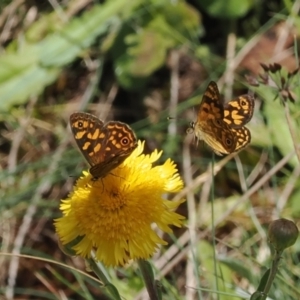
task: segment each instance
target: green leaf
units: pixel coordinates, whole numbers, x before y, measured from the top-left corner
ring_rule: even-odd
[[[111,39],[114,39],[114,44],[111,49],[112,55],[115,61],[115,68],[118,81],[122,86],[131,89],[137,89],[143,86],[144,82],[137,79],[143,77],[148,77],[165,63],[168,50],[177,46],[191,43],[192,39],[198,36],[200,19],[198,12],[193,8],[184,2],[181,1],[176,3],[166,2],[164,6],[159,3],[155,3],[147,13],[141,18],[136,20],[136,23],[140,24],[140,30],[134,31],[129,27],[124,26],[119,32],[118,36],[114,35],[107,42],[107,49],[111,44]]]
[[[257,292],[255,292],[251,295],[250,300],[265,300],[266,298],[266,296],[261,292],[255,291]]]
[[[255,283],[254,277],[251,271],[251,266],[248,265],[244,262],[246,261],[240,261],[236,259],[230,258],[223,258],[225,259],[220,259],[220,260],[223,264],[228,266],[230,269],[234,271],[239,275],[244,278],[249,279],[247,280],[253,284]]]
[[[135,59],[134,59],[127,54],[125,54],[116,59],[115,64],[115,73],[117,77],[118,83],[123,87],[127,89],[133,90],[137,90],[142,89],[145,85],[147,81],[147,78],[143,77],[142,76],[138,77],[131,73],[133,69],[133,65],[135,61]]]
[[[135,46],[129,48],[128,53],[129,57],[133,57],[135,58],[132,62],[130,71],[132,75],[139,76],[148,76],[160,67],[164,63],[166,56],[167,50],[171,45],[171,41],[163,38],[160,34],[150,29],[145,29],[141,35],[128,36],[128,42],[130,39],[130,43],[135,44]]]
[[[272,140],[274,145],[278,148],[283,156],[288,154],[294,150],[294,146],[287,120],[284,112],[285,108],[283,106],[280,102],[278,98],[274,101],[274,96],[270,90],[266,90],[262,92],[263,99],[268,99],[264,103],[264,113],[267,119],[268,127],[270,131]],[[297,140],[299,140],[299,127],[297,123],[292,116],[290,119],[291,126],[296,134],[298,132]],[[298,161],[296,156],[293,156],[289,162],[294,166],[298,166]],[[290,105],[290,103],[286,103],[286,105]]]
[[[62,67],[71,62],[85,49],[90,46],[98,35],[106,31],[111,22],[115,19],[117,15],[128,17],[130,10],[134,9],[139,0],[132,1],[128,2],[124,0],[107,1],[102,5],[97,5],[77,19],[72,20],[62,29],[47,35],[43,40],[34,44],[25,44],[15,52],[6,53],[0,56],[0,111],[8,111],[13,105],[26,103],[29,97],[39,95],[47,85],[51,84],[57,77],[60,72]],[[9,50],[14,50],[13,47]]]
[[[218,261],[214,262],[214,258],[213,254],[215,250],[213,248],[210,244],[205,241],[200,241],[197,247],[197,256],[201,263],[202,269],[206,270],[206,274],[200,274],[205,277],[207,283],[209,288],[213,289],[218,285],[218,299],[223,300],[230,300],[234,298],[231,296],[236,294],[234,290],[233,285],[231,286],[233,276],[233,272],[227,266],[222,263]],[[219,275],[215,276],[215,264],[217,264],[216,268]]]
[[[234,19],[243,17],[251,9],[254,4],[254,0],[226,0],[228,1],[220,0],[196,0],[196,3],[210,15],[217,18],[224,19]]]
[[[12,54],[8,54],[0,57],[0,65],[5,66],[0,71],[0,111],[8,111],[13,105],[25,103],[30,96],[35,96],[41,93],[45,86],[49,84],[55,80],[59,73],[59,69],[55,68],[42,68],[37,65],[35,61],[32,65],[28,64],[22,68],[23,61],[26,56],[21,56]],[[32,53],[27,56],[28,62],[32,61]],[[20,62],[20,68],[15,66]]]
[[[289,198],[288,206],[286,208],[286,212],[291,216],[296,217],[296,218],[300,216],[300,196],[299,181],[296,185],[293,193]]]
[[[161,285],[158,280],[155,280],[154,275],[154,273],[151,265],[148,261],[140,259],[139,261],[138,259],[138,264],[141,272],[150,297],[150,299],[156,299],[161,300],[161,294],[160,289],[161,291]]]
[[[115,68],[119,83],[123,86],[129,88],[136,88],[141,82],[137,79],[141,77],[146,77],[150,75],[164,64],[168,49],[172,46],[174,46],[174,41],[167,36],[163,36],[160,32],[154,30],[153,27],[159,26],[165,31],[169,30],[168,25],[160,16],[152,21],[148,27],[135,34],[126,35],[125,41],[128,47],[126,52],[115,60]]]
[[[263,275],[260,281],[259,285],[257,289],[257,292],[263,292],[266,286],[268,279],[270,275],[270,271],[272,270],[268,269],[267,269]]]
[[[110,295],[112,295],[114,300],[122,300],[122,299],[118,291],[118,290],[113,284],[109,283],[110,284],[106,284],[105,287],[108,291],[109,290]]]
[[[257,111],[256,114],[255,118],[255,122],[249,122],[246,126],[251,132],[251,145],[254,145],[259,146],[263,148],[270,147],[272,146],[272,139],[270,136],[270,131],[267,125],[263,119],[263,115],[262,115],[261,111]]]
[[[169,5],[163,5],[159,11],[162,16],[166,19],[166,23],[168,23],[170,27],[173,31],[177,31],[177,35],[179,34],[183,37],[179,39],[181,40],[183,38],[189,40],[197,39],[199,37],[199,33],[202,32],[201,27],[201,20],[199,12],[192,6],[187,3],[183,1],[178,1],[174,2],[168,1]]]

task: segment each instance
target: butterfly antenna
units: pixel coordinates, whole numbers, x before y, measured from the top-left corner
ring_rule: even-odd
[[[125,180],[125,178],[114,174],[110,172],[109,175],[111,175],[115,177],[120,178],[124,180]]]
[[[255,92],[252,90],[248,89],[248,93],[247,94],[254,98],[255,96]]]
[[[175,119],[175,117],[172,117],[168,116],[167,119],[169,121]]]

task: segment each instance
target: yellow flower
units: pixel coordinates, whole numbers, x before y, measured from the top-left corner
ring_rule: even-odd
[[[61,218],[55,220],[55,227],[62,244],[67,244],[80,237],[79,242],[72,247],[76,254],[85,257],[89,257],[94,249],[96,258],[108,266],[124,265],[131,259],[148,259],[160,245],[168,244],[159,237],[152,227],[154,223],[164,232],[172,232],[170,225],[181,227],[184,217],[174,212],[184,200],[176,201],[170,201],[162,198],[164,193],[174,193],[182,190],[183,184],[175,165],[169,158],[163,165],[152,166],[160,157],[162,153],[156,150],[150,155],[143,155],[144,144],[139,141],[138,146],[134,151],[123,163],[104,178],[92,182],[92,177],[88,172],[83,172],[83,177],[79,178],[73,190],[66,200],[62,200],[60,208],[63,214]]]

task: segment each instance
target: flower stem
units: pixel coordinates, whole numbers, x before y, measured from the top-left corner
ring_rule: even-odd
[[[155,282],[153,271],[151,266],[149,262],[144,260],[137,260],[138,264],[142,274],[149,296],[151,300],[161,300],[161,295],[158,289],[160,286],[156,280]]]
[[[278,268],[279,262],[281,258],[282,251],[279,251],[275,250],[275,254],[270,271],[268,279],[264,288],[263,294],[264,294],[263,298],[261,299],[265,300],[266,299],[272,284],[276,275]]]
[[[111,284],[109,280],[102,270],[100,269],[98,265],[94,260],[93,258],[87,258],[86,260],[90,268],[97,276],[103,283],[104,287],[108,290],[109,294],[116,300],[122,300],[120,296],[118,291],[115,286]]]
[[[291,136],[293,143],[296,154],[299,162],[300,162],[300,155],[299,150],[297,146],[296,136],[293,128],[292,127],[290,117],[289,108],[287,104],[288,103],[284,103],[285,110],[285,114],[287,122]]]

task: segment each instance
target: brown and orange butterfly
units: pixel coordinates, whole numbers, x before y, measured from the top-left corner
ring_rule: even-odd
[[[116,121],[111,121],[104,124],[104,122],[92,114],[79,112],[81,113],[73,113],[70,117],[70,125],[76,142],[81,152],[91,166],[90,171],[94,181],[100,178],[103,178],[122,163],[133,151],[137,146],[137,140],[134,132],[127,124]]]
[[[251,140],[251,133],[244,125],[250,121],[253,115],[254,107],[254,97],[248,94],[242,95],[224,105],[222,104],[220,95],[217,84],[211,80],[203,96],[198,112],[196,121],[191,123],[188,132],[194,132],[195,136],[200,140],[202,140],[208,144],[216,154],[221,155],[236,152],[247,146]]]

